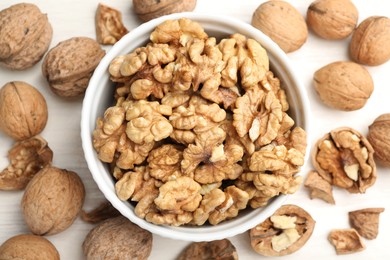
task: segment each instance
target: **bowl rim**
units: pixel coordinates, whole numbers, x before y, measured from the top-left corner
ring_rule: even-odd
[[[223,222],[215,226],[201,227],[187,227],[185,226],[177,227],[153,224],[135,215],[134,211],[127,206],[128,202],[122,202],[108,186],[98,167],[92,142],[92,130],[90,124],[91,105],[99,82],[107,72],[108,67],[110,63],[116,56],[126,54],[121,52],[129,42],[137,37],[142,36],[153,29],[164,21],[179,19],[184,17],[198,22],[202,24],[202,20],[212,21],[225,26],[234,28],[239,27],[243,34],[250,38],[256,37],[261,44],[267,51],[272,53],[284,67],[289,77],[298,90],[304,111],[302,118],[307,135],[308,149],[310,146],[310,129],[309,120],[311,116],[309,101],[307,93],[301,82],[298,78],[286,54],[280,48],[277,44],[259,30],[247,23],[237,19],[224,15],[215,15],[192,12],[182,12],[163,16],[144,23],[132,30],[113,46],[105,55],[95,70],[89,82],[82,105],[81,118],[81,131],[82,147],[89,171],[98,187],[105,197],[120,213],[139,226],[155,234],[168,238],[189,241],[210,241],[234,236],[242,233],[252,228],[263,221],[277,210],[285,201],[288,195],[280,195],[274,199],[272,203],[261,209],[261,214],[254,209],[245,217],[245,221],[239,220],[239,218],[229,221]],[[305,159],[305,165],[307,164],[309,152],[306,152]]]

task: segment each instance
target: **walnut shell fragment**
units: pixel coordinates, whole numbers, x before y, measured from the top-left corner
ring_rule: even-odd
[[[37,259],[41,259],[60,260],[60,256],[57,250],[53,244],[48,240],[44,237],[30,234],[21,234],[10,238],[3,243],[0,247],[0,259],[30,259],[32,260]]]
[[[190,244],[179,256],[176,260],[205,260],[209,259],[220,260],[238,260],[238,255],[235,247],[227,238],[222,240],[218,240],[207,242],[195,242]]]
[[[53,151],[49,148],[46,140],[39,136],[37,136],[15,143],[13,147],[9,150],[8,155],[10,165],[0,173],[0,190],[20,190],[25,188],[30,180],[34,177],[36,173],[46,166],[51,164],[53,155]]]
[[[307,241],[310,238],[315,226],[315,222],[308,212],[298,206],[290,204],[292,205],[285,205],[279,208],[272,216],[268,218],[262,223],[251,229],[249,233],[250,234],[251,244],[252,248],[258,253],[265,256],[282,256],[292,254],[301,248]]]
[[[143,22],[146,22],[153,19],[161,16],[170,14],[174,13],[185,12],[193,11],[195,9],[197,1],[195,0],[162,0],[158,1],[150,0],[133,0],[134,11]]]
[[[0,129],[9,136],[16,140],[23,140],[34,136],[40,133],[45,128],[48,117],[48,111],[46,101],[44,97],[36,88],[25,82],[19,81],[13,81],[5,84],[0,90]]]
[[[21,205],[25,222],[29,228],[34,234],[41,235],[50,235],[59,233],[68,228],[74,221],[80,212],[85,196],[85,188],[79,176],[74,172],[48,166],[35,175],[33,179],[29,183],[26,188],[22,198]]]
[[[384,208],[367,208],[363,209],[352,211],[348,213],[351,226],[356,229],[357,232],[363,237],[367,239],[374,239],[377,237],[379,228],[379,214],[383,212],[384,212]]]
[[[52,91],[59,96],[68,97],[73,97],[83,95],[88,85],[90,77],[100,61],[106,53],[95,40],[85,37],[74,37],[61,42],[47,53],[42,64],[42,71],[43,75],[47,80]]]
[[[354,229],[333,229],[328,236],[328,239],[335,248],[337,256],[338,255],[348,254],[355,253],[361,251],[365,249],[365,246],[360,236],[356,230]]]
[[[329,182],[328,182],[321,177],[318,173],[314,171],[310,171],[307,176],[306,180],[304,184],[305,186],[306,187],[310,189],[310,197],[311,199],[318,198],[323,200],[331,204],[335,204],[335,202],[332,191],[332,187]]]
[[[322,138],[318,140],[312,152],[312,162],[319,175],[331,184],[345,189],[352,193],[363,193],[375,183],[377,177],[375,160],[373,158],[374,151],[367,139],[354,129],[346,127],[342,127],[333,130]]]
[[[321,68],[314,73],[314,87],[322,102],[330,107],[345,111],[350,111],[357,110],[365,106],[366,102],[370,97],[374,89],[373,79],[367,69],[360,65],[353,62],[349,62],[338,61],[329,64]]]
[[[31,67],[41,60],[44,54],[48,50],[52,37],[52,28],[48,20],[47,15],[43,14],[36,5],[28,3],[19,3],[11,6],[1,11],[0,12],[0,64],[14,70],[23,70]]]
[[[255,11],[253,15],[251,24],[268,36],[281,47],[280,48],[287,53],[292,52],[298,49],[306,42],[308,35],[308,29],[304,17],[300,14],[296,8],[286,1],[273,0],[275,1],[267,1],[259,6]]]
[[[112,45],[121,39],[124,35],[128,33],[128,31],[123,24],[121,12],[115,9],[101,3],[99,3],[95,16],[95,24],[97,41],[101,44],[108,45]]]
[[[374,157],[381,163],[385,166],[390,167],[390,135],[388,134],[390,131],[390,113],[386,113],[388,114],[383,114],[377,117],[374,121],[369,127],[369,131],[367,137],[368,140],[372,146],[375,152]]]
[[[88,212],[82,210],[80,215],[82,220],[89,223],[95,224],[110,218],[116,217],[121,215],[122,214],[107,201],[106,202],[102,202],[99,206]]]
[[[82,248],[87,260],[98,259],[106,260],[111,259],[127,259],[130,257],[133,259],[146,260],[150,255],[152,248],[152,242],[153,238],[151,233],[139,227],[131,222],[126,218],[121,216],[109,219],[102,222],[90,231],[83,242]]]
[[[316,0],[309,5],[307,12],[307,23],[310,28],[319,36],[325,39],[335,40],[339,39],[343,39],[349,36],[353,31],[356,26],[358,19],[358,11],[357,9],[351,0]]]
[[[380,65],[386,62],[390,59],[390,48],[388,48],[388,43],[390,40],[390,18],[381,16],[371,16],[362,21],[353,33],[351,41],[349,47],[350,55],[353,60],[361,64],[373,66]]]

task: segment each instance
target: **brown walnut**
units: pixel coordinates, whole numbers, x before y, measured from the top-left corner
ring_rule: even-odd
[[[27,3],[19,3],[11,6],[1,11],[0,12],[0,64],[14,70],[23,70],[33,66],[40,60],[48,49],[52,38],[52,28],[46,15],[42,13],[36,5]]]
[[[152,0],[133,0],[134,11],[138,16],[141,20],[145,22],[161,16],[170,14],[175,13],[193,11],[195,8],[197,1],[195,0],[162,0],[158,1]]]
[[[227,238],[222,240],[218,240],[207,242],[195,242],[190,244],[179,256],[176,260],[198,260],[203,259],[226,260],[238,260],[238,255],[235,247]]]
[[[311,3],[307,11],[307,23],[310,28],[319,36],[325,39],[335,40],[339,39],[343,39],[349,36],[353,31],[356,26],[358,18],[358,11],[354,4],[349,0],[317,0]]]
[[[349,46],[350,55],[353,60],[361,64],[373,66],[380,65],[386,62],[390,59],[390,48],[388,48],[388,43],[390,40],[390,19],[386,17],[380,16],[373,16],[368,18],[361,22],[354,32]]]
[[[367,138],[376,153],[374,155],[377,160],[385,166],[390,167],[390,134],[389,136],[390,128],[390,113],[386,113],[388,114],[383,114],[376,118],[373,123],[369,126],[369,130]]]
[[[287,53],[292,52],[298,49],[306,42],[308,35],[308,31],[306,23],[302,15],[292,5],[285,1],[273,0],[275,1],[268,1],[260,5],[256,10],[253,15],[251,24],[268,36],[279,45],[280,48]]]
[[[345,111],[357,110],[365,106],[374,89],[374,85],[373,80],[369,72],[362,66],[353,62],[349,62],[337,61],[329,64],[316,71],[314,75],[314,86],[321,100],[327,105],[333,108]]]
[[[351,226],[356,229],[357,232],[363,237],[367,239],[374,239],[377,237],[379,228],[379,214],[383,212],[385,208],[366,208],[364,209],[363,209],[352,211],[348,213]]]
[[[49,51],[45,57],[42,66],[43,75],[47,80],[52,91],[59,96],[67,97],[71,97],[83,95],[87,87],[93,72],[105,54],[105,52],[95,40],[85,37],[73,37],[60,43]]]
[[[38,173],[34,177],[27,186],[21,202],[22,209],[25,221],[32,233],[39,235],[50,235],[59,233],[66,229],[71,225],[78,215],[84,202],[85,192],[84,186],[79,176],[74,172],[49,166],[43,169]]]
[[[60,256],[57,250],[53,244],[48,240],[44,237],[30,234],[21,234],[10,238],[3,243],[0,247],[0,259],[30,259],[32,260],[37,259],[41,259],[60,260]]]
[[[84,241],[82,247],[87,260],[98,259],[106,260],[113,259],[130,259],[146,260],[150,254],[152,249],[152,242],[153,238],[151,233],[139,227],[131,222],[123,216],[118,216],[118,217],[107,219],[98,225],[89,232]]]
[[[27,139],[40,133],[45,128],[48,117],[48,111],[46,101],[43,95],[34,87],[27,83],[19,81],[13,81],[5,84],[0,90],[0,129],[9,136],[16,140],[22,140]]]

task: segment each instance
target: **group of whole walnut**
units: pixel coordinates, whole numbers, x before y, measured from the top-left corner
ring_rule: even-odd
[[[287,113],[289,108],[286,95],[277,77],[270,71],[267,53],[258,42],[237,33],[219,41],[207,35],[198,23],[184,18],[162,23],[152,33],[148,44],[113,60],[109,69],[112,81],[116,83],[115,105],[107,109],[103,117],[98,119],[93,136],[94,146],[101,160],[110,164],[118,198],[134,202],[136,215],[154,224],[181,225],[214,225],[237,216],[240,210],[265,206],[275,195],[295,193],[303,179],[296,174],[303,164],[306,151],[306,134]],[[0,246],[0,258],[15,257],[23,258],[60,259],[54,245],[41,236],[59,233],[69,227],[80,212],[85,196],[84,186],[77,174],[51,165],[53,154],[47,143],[39,134],[46,125],[48,113],[45,99],[39,91],[26,82],[9,82],[0,89],[0,129],[17,141],[8,153],[10,164],[0,175],[0,190],[25,190],[21,205],[26,223],[33,235],[23,234],[9,239]],[[358,17],[357,10],[350,0],[317,0],[308,7],[307,23],[294,7],[283,1],[267,1],[254,12],[252,25],[269,35],[285,52],[296,51],[307,39],[307,24],[316,34],[326,39],[343,39],[353,33],[350,48],[352,60],[367,65],[378,65],[390,59],[390,50],[383,45],[390,37],[390,19],[383,17],[369,17],[355,29]],[[390,129],[390,114],[383,114],[370,127],[368,140],[355,130],[347,127],[333,130],[317,142],[312,152],[313,165],[317,169],[308,174],[305,184],[310,190],[310,196],[334,203],[331,185],[342,187],[353,193],[363,193],[376,181],[376,168],[373,155],[385,165],[390,166],[390,137],[386,134]],[[96,13],[97,41],[84,37],[75,37],[60,43],[46,54],[42,66],[43,74],[54,93],[67,98],[82,95],[95,68],[105,53],[98,44],[113,44],[129,31],[123,26],[119,11],[100,4]],[[0,64],[11,69],[22,70],[34,65],[44,56],[51,42],[52,30],[47,18],[34,4],[17,4],[0,12],[0,47]],[[83,212],[82,218],[93,223],[109,218],[90,231],[83,244],[84,253],[89,258],[147,258],[151,252],[152,235],[119,215],[109,204],[89,214]],[[302,247],[311,236],[315,222],[306,211],[296,205],[284,205],[265,221],[249,231],[253,250],[263,255],[279,256],[293,253]],[[314,76],[314,84],[321,99],[329,106],[348,111],[362,108],[373,91],[373,81],[365,68],[353,62],[335,62],[317,71]],[[381,208],[370,208],[348,213],[353,229],[332,231],[329,237],[339,255],[365,249],[360,236],[370,239],[376,238]],[[192,243],[178,259],[238,259],[237,252],[228,239],[210,242]],[[194,10],[197,1],[134,1],[134,10],[144,22],[167,13]],[[26,24],[18,23],[18,17],[26,17]]]

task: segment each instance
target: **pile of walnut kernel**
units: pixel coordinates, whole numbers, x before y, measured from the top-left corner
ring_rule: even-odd
[[[110,164],[112,175],[117,181],[115,187],[119,199],[136,202],[135,211],[136,215],[152,223],[178,226],[183,224],[202,225],[207,222],[214,225],[237,216],[239,211],[248,207],[255,208],[265,206],[270,199],[281,194],[291,194],[297,190],[302,180],[296,174],[303,163],[306,150],[306,132],[299,127],[294,127],[294,121],[287,113],[289,106],[285,92],[280,86],[280,82],[269,69],[269,60],[266,52],[258,42],[237,33],[219,42],[214,38],[207,35],[199,24],[183,17],[178,20],[169,20],[157,26],[150,36],[150,41],[146,46],[138,48],[129,54],[117,57],[111,63],[109,69],[112,81],[116,83],[115,105],[106,109],[103,118],[98,118],[96,128],[93,133],[93,142],[100,160]]]

